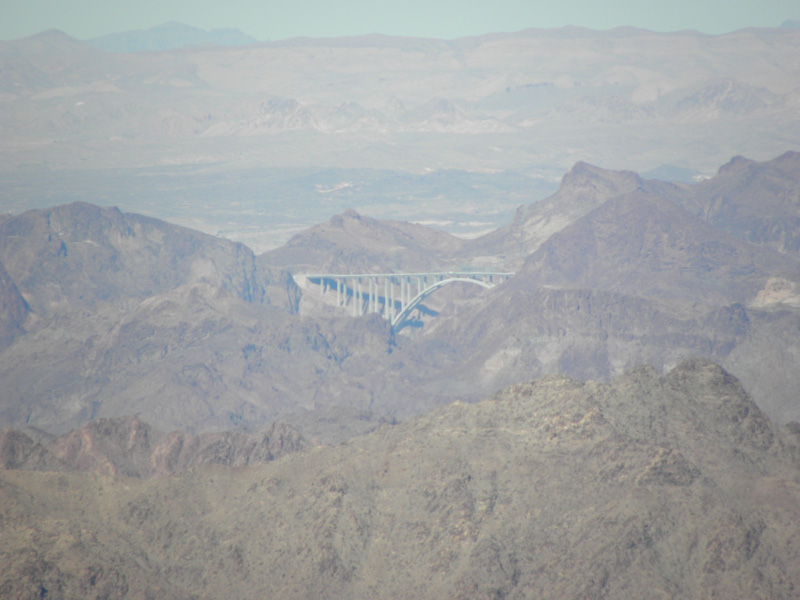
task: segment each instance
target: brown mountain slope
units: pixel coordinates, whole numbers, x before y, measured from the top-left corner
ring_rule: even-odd
[[[21,427],[27,424],[60,434],[94,418],[136,414],[159,429],[224,430],[245,424],[259,428],[286,414],[345,404],[359,410],[392,404],[402,393],[402,387],[392,392],[393,382],[410,378],[383,363],[418,362],[411,354],[392,350],[388,324],[377,318],[310,321],[271,307],[247,303],[209,284],[197,283],[153,296],[124,311],[105,306],[89,313],[74,312],[60,317],[17,339],[3,352],[0,370],[4,393],[0,397],[0,417],[7,426]]]
[[[0,464],[3,468],[48,471],[81,471],[129,477],[146,477],[184,471],[202,464],[219,464],[231,467],[240,467],[259,462],[265,462],[307,447],[307,443],[298,432],[286,423],[276,422],[266,429],[256,433],[233,431],[193,435],[178,431],[166,433],[157,430],[135,417],[101,418],[69,433],[39,443],[22,431],[7,429],[0,430]]]
[[[640,364],[650,364],[662,373],[688,357],[706,357],[729,367],[742,381],[765,412],[781,423],[800,419],[798,352],[800,336],[800,314],[790,306],[747,307],[740,303],[716,306],[683,300],[669,300],[596,289],[538,287],[529,285],[522,275],[487,293],[482,300],[460,308],[456,318],[437,323],[419,343],[450,348],[454,356],[446,368],[431,378],[430,388],[452,393],[453,397],[469,397],[470,390],[487,392],[529,376],[563,373],[576,377],[606,379]]]
[[[779,429],[765,418],[735,379],[712,363],[690,360],[663,377],[646,367],[606,384],[552,377],[512,387],[476,405],[457,404],[335,447],[322,447],[246,469],[203,468],[183,475],[144,481],[78,474],[0,471],[0,508],[4,517],[0,590],[8,597],[34,597],[43,593],[67,597],[138,597],[146,587],[148,597],[411,598],[661,598],[734,597],[791,599],[800,587],[800,496],[797,428]]]
[[[258,429],[290,415],[325,440],[373,429],[378,423],[428,410],[440,401],[439,395],[419,393],[420,380],[441,362],[394,342],[387,322],[376,317],[353,320],[347,315],[310,319],[296,314],[301,294],[288,271],[263,265],[246,247],[160,221],[81,203],[13,216],[0,223],[0,255],[9,266],[8,297],[26,310],[16,318],[9,312],[9,333],[0,360],[0,419],[5,427],[35,426],[55,434],[71,430],[91,419],[136,414],[162,430],[224,430],[245,425]],[[393,226],[398,235],[419,246],[418,257],[453,238],[424,228],[400,223]],[[370,220],[365,229],[384,233],[388,227]],[[403,256],[403,252],[387,251],[386,257]]]
[[[6,271],[1,261],[0,263],[0,351],[8,346],[16,336],[23,332],[23,325],[28,315],[29,307]]]
[[[504,268],[517,269],[525,258],[534,252],[549,238],[602,204],[609,199],[631,193],[637,190],[645,190],[664,195],[681,194],[680,188],[659,182],[642,180],[636,173],[625,171],[612,171],[579,161],[563,177],[558,191],[546,199],[533,204],[521,206],[510,224],[480,238],[466,242],[464,253],[477,261],[501,264]]]
[[[692,202],[710,189],[728,189],[719,202],[746,207],[746,215],[760,212],[763,222],[778,223],[791,212],[791,202],[759,202],[762,196],[791,199],[800,187],[800,172],[792,169],[796,157],[790,154],[766,163],[741,162],[744,166],[724,170],[708,183],[691,186],[644,182],[631,173],[617,173],[578,164],[552,198],[521,210],[507,234],[515,231],[546,236],[509,282],[448,313],[458,318],[427,321],[423,334],[456,350],[462,362],[453,365],[455,386],[477,386],[488,392],[492,385],[513,383],[523,373],[541,375],[557,371],[578,377],[608,378],[639,364],[650,364],[663,371],[690,356],[703,356],[722,363],[740,377],[765,411],[782,422],[800,418],[798,344],[800,328],[800,263],[791,252],[783,252],[769,243],[755,243],[717,226],[692,209]],[[746,172],[750,192],[740,194],[732,181]],[[552,234],[545,233],[554,219],[562,219]]]
[[[563,178],[558,191],[543,201],[520,207],[509,225],[480,238],[466,242],[464,253],[475,260],[494,261],[516,268],[548,239],[610,199],[638,192],[680,204],[692,213],[717,228],[747,242],[796,256],[800,243],[800,153],[788,152],[769,161],[759,162],[737,157],[722,167],[714,177],[698,184],[671,184],[653,180],[643,180],[637,174],[626,171],[614,171],[579,162]]]
[[[295,236],[281,248],[262,254],[259,258],[266,264],[292,268],[293,272],[330,273],[421,272],[442,269],[463,246],[463,240],[434,229],[410,223],[369,218],[350,210]]]
[[[800,418],[798,279],[794,256],[740,239],[681,207],[695,187],[645,182],[631,172],[617,173],[582,164],[566,176],[561,190],[531,217],[563,218],[557,232],[539,245],[515,278],[492,291],[450,286],[433,294],[421,326],[393,335],[386,322],[375,316],[359,319],[321,301],[319,288],[303,295],[304,306],[318,307],[296,314],[300,292],[286,271],[264,266],[271,256],[304,268],[324,266],[351,271],[432,268],[446,264],[470,264],[466,243],[420,226],[374,220],[348,212],[297,237],[292,248],[256,258],[242,246],[152,220],[82,204],[26,213],[0,222],[2,256],[14,284],[33,309],[0,357],[0,417],[4,426],[35,426],[60,434],[95,418],[136,414],[160,429],[224,430],[243,425],[258,428],[287,417],[328,441],[369,430],[381,421],[407,418],[453,399],[474,400],[524,378],[558,372],[578,377],[609,378],[644,362],[663,372],[689,356],[709,357],[733,371],[770,416],[783,422]],[[789,175],[780,184],[789,189]]]
[[[605,290],[647,297],[690,300],[713,305],[723,305],[735,302],[750,303],[771,277],[800,283],[800,262],[772,250],[746,243],[692,215],[670,199],[640,191],[608,199],[600,206],[550,237],[525,262],[514,285],[537,287],[563,287]]]
[[[460,350],[459,359],[447,376],[489,390],[529,377],[552,373],[564,373],[574,377],[603,379],[615,376],[637,365],[649,364],[661,371],[670,369],[682,359],[693,356],[703,356],[722,361],[747,335],[752,324],[750,313],[741,305],[715,307],[683,302],[669,302],[605,291],[585,289],[555,289],[528,287],[513,281],[491,292],[487,301],[461,310],[457,320],[441,325],[429,335],[434,340],[445,340]]]
[[[271,304],[288,311],[295,310],[287,274],[269,270],[257,263],[251,250],[245,246],[143,216],[78,202],[43,210],[29,211],[0,223],[0,257],[9,275],[33,310],[41,317],[78,308],[92,308],[102,301],[123,306],[189,283],[205,282],[222,288],[248,302]]]
[[[740,156],[723,166],[715,177],[696,186],[691,196],[685,199],[686,206],[696,214],[718,228],[756,245],[764,246],[800,258],[800,152],[788,152],[767,162],[756,162]]]

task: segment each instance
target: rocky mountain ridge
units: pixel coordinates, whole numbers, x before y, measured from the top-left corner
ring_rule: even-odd
[[[632,167],[643,171],[681,159],[703,171],[748,148],[752,133],[764,142],[767,154],[779,154],[797,141],[786,138],[797,115],[796,68],[792,59],[797,29],[750,29],[712,37],[693,32],[657,33],[627,28],[604,32],[567,27],[559,30],[529,30],[446,41],[372,36],[319,40],[297,39],[235,47],[197,47],[146,53],[105,53],[55,30],[0,44],[4,78],[2,85],[4,152],[10,166],[28,164],[24,141],[58,140],[58,144],[37,150],[48,165],[82,169],[87,166],[222,163],[240,167],[254,164],[331,166],[329,148],[349,166],[395,168],[400,160],[407,170],[530,168],[531,164],[564,170],[573,164],[572,135],[588,128],[597,134],[584,137],[584,155],[591,162],[620,166],[622,155],[642,160]],[[308,133],[321,134],[327,157],[294,149]],[[275,154],[258,141],[281,133],[288,142]],[[689,157],[687,140],[714,140],[714,152],[697,146]],[[464,153],[459,137],[476,138],[476,153]],[[528,140],[548,139],[547,161]],[[642,143],[619,133],[636,124]],[[620,153],[608,139],[625,139],[630,145]],[[512,165],[506,153],[513,149],[520,159]]]
[[[256,43],[256,39],[234,28],[216,28],[208,31],[177,22],[171,21],[143,30],[133,30],[114,33],[87,40],[85,42],[94,47],[109,52],[128,52],[161,51],[196,45],[236,46]]]
[[[503,233],[465,241],[420,225],[369,218],[350,211],[295,237],[283,248],[256,257],[247,247],[157,221],[81,203],[9,217],[0,223],[0,263],[6,268],[4,325],[6,349],[0,355],[2,425],[33,426],[60,434],[97,418],[136,414],[162,430],[221,431],[244,426],[260,429],[279,419],[289,419],[307,436],[333,442],[456,400],[473,401],[506,385],[555,372],[583,378],[608,379],[644,363],[664,373],[689,356],[708,357],[734,372],[770,416],[782,422],[799,419],[797,366],[799,263],[786,234],[776,237],[772,230],[795,210],[799,153],[790,153],[764,163],[737,158],[706,183],[691,185],[644,180],[633,172],[616,172],[581,163],[565,175],[560,190],[547,200],[522,208]],[[491,290],[449,285],[429,297],[402,332],[394,331],[378,314],[355,318],[306,280],[299,288],[292,274],[337,270],[347,273],[460,269],[517,270],[513,279]],[[761,201],[764,236],[741,232],[751,220],[748,201]],[[729,209],[722,228],[713,222],[715,212],[701,209],[709,199]]]
[[[158,431],[135,417],[100,418],[62,436],[54,436],[41,432],[7,429],[0,430],[0,464],[2,468],[45,471],[91,472],[108,476],[141,477],[172,474],[207,464],[241,467],[278,458],[286,454],[306,448],[308,444],[297,431],[285,423],[277,422],[261,432],[253,433],[234,431],[193,435],[178,431],[167,433]],[[37,442],[36,437],[45,438]]]
[[[736,380],[712,362],[692,360],[663,375],[644,367],[604,384],[554,376],[510,387],[477,404],[455,403],[395,427],[387,427],[339,446],[314,448],[240,470],[207,466],[164,478],[138,480],[92,474],[0,470],[0,499],[6,543],[0,549],[4,566],[0,590],[15,597],[55,596],[184,598],[245,596],[358,598],[413,595],[418,598],[512,598],[747,597],[794,598],[797,587],[800,439],[796,426],[779,428],[766,418]]]

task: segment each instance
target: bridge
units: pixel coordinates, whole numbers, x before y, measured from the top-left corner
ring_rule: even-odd
[[[474,271],[450,271],[446,272],[363,274],[303,274],[295,277],[303,277],[309,282],[320,286],[323,295],[336,290],[336,307],[349,307],[354,317],[372,313],[379,313],[390,322],[393,330],[400,330],[411,313],[429,295],[444,285],[459,282],[471,283],[487,288],[491,288],[511,277],[515,273]]]

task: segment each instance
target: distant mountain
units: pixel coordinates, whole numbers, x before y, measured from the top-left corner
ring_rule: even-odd
[[[559,189],[551,196],[539,202],[520,206],[511,223],[483,237],[467,242],[465,253],[484,261],[491,257],[503,256],[505,267],[515,269],[548,238],[611,198],[632,192],[646,185],[636,173],[625,171],[610,171],[579,161],[563,177]]]
[[[684,205],[707,222],[747,242],[772,249],[795,258],[800,258],[800,186],[797,181],[800,170],[800,152],[788,152],[771,161],[760,163],[739,156],[720,168],[717,176],[697,186],[693,195],[684,199]]]
[[[193,46],[206,44],[220,46],[238,46],[256,43],[256,39],[243,33],[239,29],[227,28],[205,30],[173,21],[142,30],[134,30],[110,34],[96,38],[86,40],[86,43],[98,49],[110,52],[133,52],[170,50],[187,46]]]
[[[798,353],[800,349],[800,263],[792,240],[798,185],[797,155],[792,153],[761,163],[737,158],[703,184],[668,183],[578,162],[564,177],[560,189],[548,199],[520,208],[511,224],[481,238],[466,241],[421,225],[371,218],[350,210],[295,236],[283,247],[257,257],[245,246],[144,217],[80,203],[15,215],[0,222],[0,261],[8,276],[0,280],[3,295],[0,416],[3,426],[32,426],[60,434],[92,419],[135,414],[159,430],[222,431],[238,427],[262,428],[283,418],[308,435],[333,442],[456,400],[473,401],[505,385],[556,372],[584,378],[608,379],[645,362],[663,373],[685,358],[702,356],[734,371],[767,414],[781,422],[800,418]],[[510,280],[489,291],[466,285],[448,285],[425,300],[401,332],[394,331],[377,313],[358,318],[335,305],[336,295],[298,276],[312,272],[407,272],[459,270],[463,267],[517,272]]]
[[[754,247],[696,218],[672,200],[638,191],[608,199],[602,205],[551,236],[527,259],[517,274],[528,279],[525,285],[530,288],[564,288],[602,290],[642,297],[689,300],[710,305],[751,302],[771,276],[781,276],[800,283],[800,262],[769,249]]]
[[[91,419],[136,414],[159,430],[217,431],[240,427],[263,428],[281,417],[297,418],[324,440],[371,430],[387,420],[424,411],[439,398],[418,393],[405,397],[418,379],[437,364],[395,344],[387,323],[376,315],[358,321],[329,315],[313,320],[298,314],[301,291],[287,270],[267,264],[242,245],[146,217],[81,202],[9,217],[0,223],[0,262],[8,274],[0,280],[4,309],[0,316],[2,343],[0,347],[0,423],[17,427],[32,426],[60,434]],[[397,235],[430,237],[430,245],[455,238],[423,227],[399,223]],[[408,365],[412,373],[390,373],[395,362]],[[346,425],[330,419],[340,409]],[[316,426],[316,410],[324,424]]]
[[[94,308],[100,303],[124,304],[131,299],[141,300],[186,284],[202,282],[218,286],[247,302],[273,304],[284,310],[292,310],[292,299],[282,285],[270,286],[281,280],[280,272],[271,272],[258,264],[252,252],[246,246],[139,215],[123,213],[117,209],[98,207],[87,203],[78,202],[46,210],[25,212],[0,223],[0,260],[23,293],[26,301],[40,319],[51,316],[59,307],[71,309]]]
[[[290,268],[297,272],[418,272],[442,269],[458,255],[465,241],[451,235],[420,225],[404,222],[373,219],[350,210],[333,217],[327,222],[313,227],[295,236],[280,248],[263,254],[259,257],[267,264]]]
[[[780,102],[780,97],[764,88],[743,84],[733,79],[728,79],[707,85],[683,98],[676,103],[674,107],[675,112],[682,118],[699,119],[706,120],[710,117],[729,116],[741,116],[764,113],[774,109]]]
[[[0,470],[0,514],[4,514],[0,587],[8,597],[223,598],[507,598],[764,598],[793,600],[800,585],[800,488],[800,430],[796,424],[781,428],[768,420],[733,376],[711,362],[691,359],[662,376],[645,366],[604,384],[553,376],[509,387],[476,404],[455,403],[394,427],[388,427],[339,445],[292,453],[276,460],[240,468],[205,465],[170,476],[144,480],[84,473]],[[102,421],[87,428],[96,432],[111,425]]]
[[[558,372],[580,377],[605,378],[644,362],[665,371],[681,357],[704,355],[733,369],[766,411],[780,420],[800,419],[800,409],[795,390],[800,389],[796,358],[800,328],[800,263],[791,247],[800,183],[794,152],[763,163],[737,159],[709,181],[692,185],[646,181],[629,172],[613,172],[580,163],[564,177],[561,188],[551,198],[520,209],[510,226],[466,244],[463,253],[481,260],[494,256],[495,264],[518,271],[513,279],[488,294],[485,303],[470,303],[458,309],[458,319],[435,321],[425,335],[458,351],[460,377],[472,377],[487,386],[512,383],[518,377]],[[710,204],[719,211],[703,209]]]
[[[297,39],[258,43],[238,32],[204,31],[176,23],[90,42],[127,53],[106,52],[53,31],[0,44],[0,89],[4,109],[0,114],[4,162],[12,172],[25,165],[44,165],[50,170],[125,167],[133,165],[225,165],[225,169],[258,166],[326,167],[390,169],[418,173],[449,169],[486,172],[562,173],[578,161],[646,171],[664,164],[687,165],[705,175],[735,154],[777,155],[797,146],[798,74],[791,57],[798,40],[796,28],[747,29],[715,37],[689,32],[656,33],[628,28],[604,31],[575,28],[522,31],[448,40],[369,36],[335,39]],[[216,44],[250,43],[246,48]],[[163,50],[185,45],[180,52]]]
[[[59,30],[51,29],[35,35],[9,42],[0,42],[0,66],[3,76],[0,80],[0,91],[9,94],[7,100],[19,95],[28,96],[46,91],[74,85],[86,85],[87,71],[101,70],[110,66],[103,53]]]

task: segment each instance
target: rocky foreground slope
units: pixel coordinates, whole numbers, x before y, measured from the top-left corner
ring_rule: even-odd
[[[238,469],[206,466],[180,475],[143,480],[84,473],[0,471],[0,596],[19,598],[193,598],[267,597],[276,598],[737,598],[796,599],[800,582],[800,431],[796,424],[780,428],[766,418],[733,377],[713,363],[693,359],[662,376],[650,368],[638,368],[608,383],[585,382],[554,376],[513,386],[475,405],[456,403],[395,427],[388,427],[338,446],[313,448],[264,464]]]

